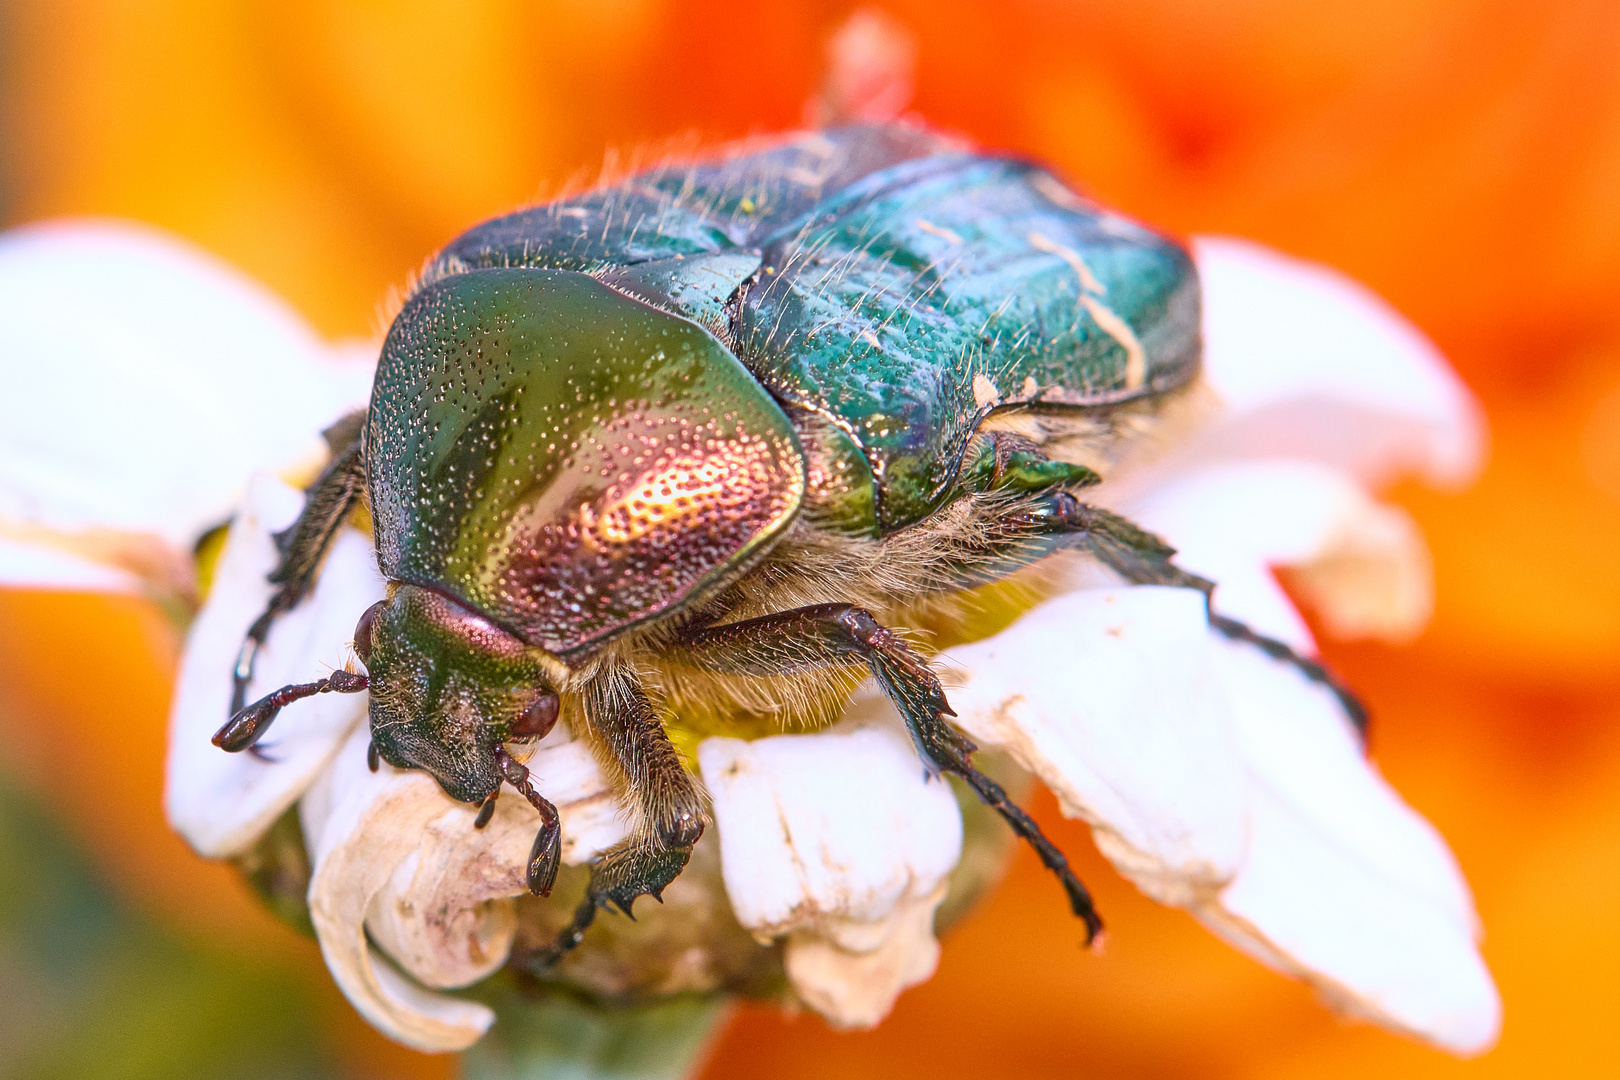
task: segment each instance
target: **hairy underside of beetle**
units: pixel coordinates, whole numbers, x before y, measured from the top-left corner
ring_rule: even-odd
[[[688,611],[625,636],[573,671],[568,683],[583,687],[600,678],[605,666],[633,673],[656,705],[675,744],[689,753],[710,734],[749,737],[818,730],[835,722],[856,686],[871,673],[853,656],[847,666],[815,667],[807,653],[803,669],[774,674],[717,673],[688,663],[679,629],[693,623],[733,623],[822,604],[850,604],[868,611],[923,655],[1003,629],[1023,611],[1063,587],[1078,560],[1095,561],[1083,552],[1058,548],[1015,523],[1028,520],[1042,495],[993,491],[965,493],[922,522],[881,538],[853,535],[818,521],[812,504],[757,564]],[[977,439],[1004,432],[1029,441],[1052,459],[1087,467],[1106,478],[1126,476],[1178,442],[1210,409],[1213,395],[1200,381],[1177,392],[1109,411],[1017,409],[991,414],[979,427]],[[823,445],[821,421],[814,416],[795,418],[811,466]],[[565,705],[564,716],[576,731],[589,727]],[[601,747],[611,770],[615,755]]]

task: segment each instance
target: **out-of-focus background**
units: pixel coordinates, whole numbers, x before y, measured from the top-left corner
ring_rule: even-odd
[[[940,971],[873,1033],[833,1034],[818,1020],[744,1007],[717,1044],[706,1077],[1498,1077],[1611,1075],[1620,1052],[1620,350],[1620,10],[1609,0],[888,0],[880,6],[916,36],[915,109],[934,123],[1047,161],[1106,201],[1172,231],[1237,233],[1341,268],[1377,289],[1436,340],[1487,406],[1492,454],[1480,483],[1458,496],[1404,486],[1393,494],[1425,526],[1438,566],[1438,609],[1432,628],[1411,647],[1326,646],[1376,710],[1375,762],[1452,843],[1475,889],[1507,1015],[1499,1049],[1466,1063],[1328,1015],[1304,988],[1263,970],[1121,882],[1045,795],[1036,814],[1094,887],[1113,928],[1106,956],[1085,955],[1048,879],[1022,849],[1003,890],[947,940]],[[331,337],[370,335],[383,294],[461,228],[602,168],[604,155],[683,135],[710,141],[800,125],[846,3],[641,0],[427,0],[391,4],[249,0],[0,0],[0,213],[7,225],[72,213],[137,217],[185,235],[270,285]],[[177,641],[161,613],[136,601],[0,591],[0,1077],[449,1077],[454,1062],[409,1053],[371,1033],[329,984],[315,947],[258,909],[230,870],[198,860],[165,828],[159,804],[163,732]]]

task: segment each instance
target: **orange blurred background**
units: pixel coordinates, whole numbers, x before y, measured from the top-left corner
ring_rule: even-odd
[[[1111,922],[1108,954],[1086,956],[1050,882],[1022,850],[1003,890],[947,940],[941,970],[874,1033],[836,1035],[816,1019],[745,1008],[718,1041],[706,1077],[1470,1077],[1611,1075],[1620,1056],[1620,494],[1620,8],[1603,0],[894,1],[882,4],[918,41],[916,109],[933,123],[1046,160],[1109,203],[1174,231],[1236,233],[1339,267],[1380,291],[1441,345],[1489,410],[1493,450],[1481,482],[1458,496],[1402,486],[1393,495],[1423,523],[1436,556],[1439,607],[1432,628],[1410,648],[1327,644],[1327,653],[1374,706],[1376,763],[1450,839],[1475,888],[1507,1014],[1500,1048],[1468,1063],[1329,1016],[1305,989],[1259,968],[1121,882],[1044,795],[1036,816],[1077,861]],[[187,236],[270,285],[330,336],[370,335],[383,294],[460,229],[601,167],[605,152],[688,134],[715,140],[799,125],[820,73],[825,40],[852,9],[843,3],[449,0],[394,4],[245,0],[8,0],[0,3],[1,210],[8,225],[65,214],[112,214],[148,220]],[[328,982],[315,947],[258,910],[230,870],[197,860],[164,826],[159,803],[163,733],[176,641],[162,615],[138,602],[0,592],[0,774],[81,848],[109,903],[196,967],[213,1027],[187,1016],[184,1039],[263,1026],[302,1032],[326,1076],[449,1077],[454,1063],[394,1048],[364,1027]],[[88,1030],[108,1039],[183,1030],[160,972]],[[84,1051],[51,1075],[167,1076]]]

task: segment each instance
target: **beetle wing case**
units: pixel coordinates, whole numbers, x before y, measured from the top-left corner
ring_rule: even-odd
[[[755,378],[711,333],[694,323],[631,298],[580,272],[537,269],[487,269],[452,275],[426,285],[411,298],[389,331],[378,368],[367,434],[371,497],[382,570],[389,578],[442,590],[559,657],[582,653],[630,626],[661,616],[747,564],[790,522],[805,496],[805,459],[788,418]]]
[[[995,410],[1097,411],[1166,394],[1192,383],[1199,368],[1200,287],[1191,260],[1177,242],[1085,198],[1036,163],[984,153],[922,127],[897,125],[832,129],[742,146],[714,159],[654,168],[617,183],[485,222],[450,243],[429,271],[432,277],[488,266],[543,266],[623,276],[629,292],[649,285],[676,310],[706,324],[725,307],[728,343],[779,402],[831,421],[863,464],[865,498],[837,497],[855,507],[835,514],[861,535],[886,535],[925,519],[951,499],[956,472],[973,431]],[[758,256],[760,270],[721,305],[704,283]]]

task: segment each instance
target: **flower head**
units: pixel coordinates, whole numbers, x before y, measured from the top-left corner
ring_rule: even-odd
[[[0,578],[86,588],[140,589],[185,602],[195,541],[231,514],[222,546],[197,549],[208,580],[188,635],[172,715],[167,807],[174,826],[205,856],[263,862],[272,831],[295,825],[304,862],[289,878],[339,986],[367,1019],[400,1041],[431,1051],[466,1048],[488,1029],[494,1013],[456,991],[537,953],[568,920],[586,865],[629,833],[636,811],[620,805],[621,782],[566,720],[525,751],[527,775],[560,814],[562,871],[552,900],[527,896],[525,870],[539,815],[526,800],[501,799],[482,828],[478,808],[451,800],[427,774],[369,760],[363,695],[322,694],[289,706],[259,754],[226,755],[208,742],[227,712],[240,642],[270,597],[277,538],[302,505],[295,485],[320,464],[319,430],[363,399],[367,372],[246,281],[170,239],[123,226],[83,223],[29,230],[0,240],[0,333],[14,394],[0,434]],[[1094,564],[1074,559],[1043,579],[1041,599],[995,634],[950,646],[934,657],[962,729],[1001,761],[987,765],[1015,787],[1034,775],[1093,828],[1099,848],[1148,896],[1182,908],[1263,963],[1312,982],[1335,1007],[1465,1054],[1494,1041],[1501,1008],[1475,945],[1479,930],[1467,888],[1442,840],[1369,765],[1339,698],[1291,665],[1212,633],[1201,592],[1128,585]],[[1184,569],[1218,582],[1218,609],[1308,657],[1315,642],[1271,572],[1284,567],[1333,632],[1403,638],[1421,626],[1430,607],[1427,555],[1413,522],[1369,493],[1402,472],[1449,484],[1466,480],[1479,454],[1480,426],[1470,399],[1426,341],[1373,297],[1338,276],[1243,243],[1206,239],[1194,249],[1206,293],[1206,407],[1098,488],[1100,500],[1170,540]],[[727,991],[799,1002],[844,1027],[876,1024],[903,990],[933,973],[938,929],[991,880],[1006,837],[946,780],[925,773],[892,706],[868,684],[856,690],[833,725],[811,731],[669,719],[678,745],[707,790],[714,824],[657,908],[637,906],[638,921],[602,919],[548,977],[614,1000]],[[366,530],[342,531],[311,594],[270,629],[248,695],[354,666],[355,618],[386,593]],[[25,402],[73,400],[73,410],[32,408]]]

